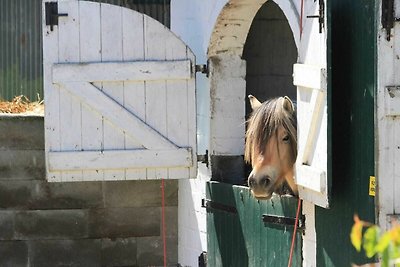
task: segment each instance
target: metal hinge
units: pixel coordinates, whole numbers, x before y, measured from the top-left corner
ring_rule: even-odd
[[[208,162],[209,164],[208,157],[208,151],[207,149],[204,155],[197,155],[197,162],[205,163],[208,168]]]
[[[396,21],[400,21],[400,18],[396,18],[395,15],[394,4],[394,0],[382,0],[382,13],[381,20],[382,26],[386,31],[386,40],[390,42],[391,36],[391,30],[394,26],[394,22]]]
[[[319,0],[319,14],[317,15],[308,15],[307,18],[318,18],[319,26],[319,33],[322,33],[322,29],[324,28],[325,22],[325,5],[324,0]]]
[[[56,2],[46,2],[45,5],[45,15],[46,25],[49,26],[50,26],[50,30],[53,31],[53,27],[56,25],[58,25],[58,17],[65,17],[69,15],[66,13],[58,13],[58,3]]]
[[[207,211],[211,210],[215,210],[222,211],[233,214],[237,214],[238,213],[236,208],[232,206],[227,205],[209,200],[205,199],[202,199],[202,207],[207,209]]]
[[[203,64],[195,65],[195,72],[199,72],[207,75],[205,76],[208,77],[209,77],[209,72],[208,61],[207,64]]]
[[[294,226],[296,222],[296,219],[291,217],[287,217],[274,215],[264,215],[266,214],[262,215],[262,221],[266,224],[282,225],[287,226]],[[306,229],[305,228],[305,216],[303,215],[298,219],[297,229],[302,230]]]

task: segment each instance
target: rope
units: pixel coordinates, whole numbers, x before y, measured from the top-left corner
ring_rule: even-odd
[[[164,178],[162,178],[161,181],[161,191],[162,197],[161,201],[162,207],[162,231],[163,249],[163,259],[164,267],[168,266],[167,265],[167,261],[166,246],[166,234],[165,215],[165,193]]]
[[[292,263],[292,259],[294,250],[295,241],[296,237],[296,233],[298,224],[300,211],[301,204],[301,200],[299,197],[298,201],[298,205],[296,215],[295,224],[293,232],[292,240],[291,245],[289,257],[288,267],[291,267]]]
[[[301,5],[300,20],[300,40],[301,40],[303,29],[303,14],[304,0],[301,0]]]

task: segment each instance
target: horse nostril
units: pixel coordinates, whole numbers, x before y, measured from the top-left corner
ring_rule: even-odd
[[[268,176],[265,176],[260,179],[260,184],[266,187],[270,184],[271,180]]]
[[[252,186],[253,188],[256,182],[255,178],[253,176],[254,175],[249,176],[248,181],[248,182],[250,189]]]

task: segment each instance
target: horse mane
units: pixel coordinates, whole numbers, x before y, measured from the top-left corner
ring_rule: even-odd
[[[288,133],[290,141],[293,156],[295,161],[297,154],[297,120],[296,111],[292,112],[289,111],[284,108],[283,101],[285,101],[283,97],[278,97],[265,101],[261,106],[254,110],[247,122],[246,140],[245,147],[245,153],[244,158],[247,163],[251,163],[255,155],[256,151],[263,151],[273,134],[277,134],[278,128],[282,125]]]

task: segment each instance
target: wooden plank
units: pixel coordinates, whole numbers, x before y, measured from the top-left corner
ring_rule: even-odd
[[[192,148],[193,155],[193,159],[197,157],[197,117],[196,94],[196,83],[195,74],[193,74],[193,78],[187,81],[187,91],[188,113],[188,120],[189,118],[188,131],[189,144]],[[189,178],[197,178],[197,161],[194,165],[190,170]],[[192,61],[195,66],[196,63],[195,56],[193,52],[187,47],[187,52],[188,58]]]
[[[100,13],[100,4],[82,1],[79,4],[79,12],[82,16],[80,18],[80,62],[92,62],[101,60],[101,36]],[[103,141],[103,120],[100,114],[93,112],[93,110],[85,105],[82,105],[82,150],[104,150]],[[103,180],[104,173],[103,170],[83,170],[83,181],[99,180]],[[97,86],[102,87],[99,82]]]
[[[122,61],[122,7],[105,4],[101,4],[101,36],[102,58],[102,62],[113,61]],[[114,127],[113,121],[103,120],[104,140],[104,149],[125,149],[125,137],[124,133]],[[104,93],[119,104],[123,106],[124,100],[124,91],[123,84],[119,82],[102,82],[102,89]],[[125,171],[115,171],[105,171],[104,176],[105,180],[125,180]],[[104,113],[104,105],[102,112],[104,117]]]
[[[167,122],[166,85],[166,80],[161,81],[146,81],[146,87],[145,91],[146,97],[146,123],[165,136],[167,135]],[[166,60],[166,46],[167,32],[164,27],[156,21],[149,17],[145,16],[144,19],[145,60],[159,60],[163,61]],[[168,170],[164,169],[153,169],[147,171],[147,179],[159,179],[168,177]]]
[[[150,149],[156,149],[177,148],[177,146],[172,143],[138,118],[112,99],[104,94],[94,86],[88,83],[69,83],[61,85],[71,93],[82,100],[85,105],[89,106],[95,111],[102,114],[106,119],[129,135],[137,140],[140,140],[144,147]],[[108,107],[105,110],[104,107]]]
[[[324,110],[324,106],[326,95],[322,91],[318,90],[313,90],[311,95],[310,106],[312,108],[311,117],[309,123],[306,127],[302,129],[306,135],[305,143],[299,145],[305,146],[300,150],[303,152],[301,156],[302,163],[307,165],[311,164],[312,159],[316,146],[316,142],[318,138],[318,133],[320,128]],[[302,126],[306,125],[303,122]]]
[[[326,70],[321,68],[320,66],[301,64],[293,64],[293,84],[296,86],[306,87],[308,88],[319,89],[326,92],[327,81]]]
[[[191,64],[190,60],[169,60],[165,61],[140,61],[124,62],[82,63],[60,64],[55,64],[53,67],[53,82],[68,82],[87,81],[91,82],[110,81],[147,81],[170,80],[186,80],[191,78]],[[180,40],[175,38],[176,41]]]
[[[122,12],[123,48],[123,61],[144,61],[144,50],[143,27],[143,14],[129,9],[123,9]],[[146,103],[145,98],[144,81],[140,81],[136,82],[123,82],[124,90],[124,107],[143,121],[145,121],[145,107]],[[136,170],[128,169],[126,171],[126,180],[137,179],[146,179],[146,168],[142,169],[134,169]],[[143,148],[140,142],[126,135],[125,146],[126,149],[132,149]],[[133,28],[132,25],[136,25]]]
[[[326,193],[326,172],[322,170],[317,169],[310,166],[304,165],[302,165],[297,167],[296,172],[296,182],[298,185],[322,194]]]
[[[58,62],[58,52],[59,48],[58,37],[58,27],[54,27],[52,32],[49,26],[45,26],[45,15],[42,15],[42,25],[43,47],[43,80],[44,90],[45,116],[44,126],[45,128],[45,140],[46,162],[47,171],[46,174],[47,181],[52,182],[61,181],[61,172],[50,172],[48,168],[48,151],[53,150],[60,150],[59,114],[60,90],[59,85],[52,83],[52,73],[51,69],[54,62]],[[45,1],[42,4],[42,14],[45,14]]]
[[[79,2],[71,1],[63,1],[58,4],[58,11],[61,13],[67,13],[68,17],[60,17],[58,26],[59,30],[59,58],[58,62],[77,62],[80,58],[79,27],[80,23],[79,10]],[[60,113],[60,134],[61,150],[81,150],[81,103],[66,91],[61,88],[59,105]],[[78,181],[82,180],[82,172],[62,172],[62,181]]]
[[[166,85],[167,127],[167,136],[170,141],[180,146],[189,144],[189,125],[190,121],[188,110],[188,84],[186,80],[167,80]],[[183,58],[187,58],[187,52],[186,45],[172,33],[170,33],[165,42],[166,48],[166,59],[170,60]],[[189,178],[189,168],[183,169],[168,169],[168,175],[170,176],[184,178]],[[188,71],[188,79],[191,79],[190,67],[191,61],[187,60],[189,64]]]
[[[147,150],[143,149],[135,150],[117,150],[95,151],[77,151],[55,152],[50,152],[49,168],[53,171],[63,170],[76,170],[76,171],[84,169],[91,170],[119,170],[127,168],[141,168],[145,167],[149,168],[162,167],[187,167],[192,165],[191,149],[183,148],[171,150]]]

